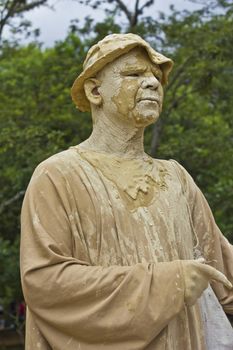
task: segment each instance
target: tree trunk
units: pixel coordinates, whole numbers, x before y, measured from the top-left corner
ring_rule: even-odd
[[[153,128],[152,137],[151,146],[150,155],[153,157],[155,157],[157,152],[157,150],[159,146],[161,136],[162,128],[162,121],[160,118],[155,124]]]

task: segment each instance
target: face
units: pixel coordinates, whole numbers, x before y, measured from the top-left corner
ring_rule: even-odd
[[[144,127],[156,121],[161,113],[163,98],[163,89],[161,84],[162,72],[158,65],[153,64],[149,58],[146,51],[140,48],[135,48],[128,53],[121,56],[109,64],[97,74],[97,78],[100,82],[99,92],[102,98],[102,107],[106,115],[115,119],[131,123],[138,127]]]

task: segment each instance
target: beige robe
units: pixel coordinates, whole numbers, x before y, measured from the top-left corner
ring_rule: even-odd
[[[233,250],[216,225],[206,200],[188,173],[176,161],[153,160],[154,189],[152,199],[141,193],[143,201],[134,205],[134,200],[121,191],[120,184],[124,175],[119,173],[119,182],[109,178],[109,174],[96,167],[90,159],[98,158],[98,154],[81,154],[77,147],[73,147],[50,158],[39,165],[33,175],[25,196],[22,213],[21,268],[23,290],[28,307],[26,331],[26,350],[95,350],[109,349],[114,350],[205,350],[205,339],[198,301],[193,307],[186,307],[184,303],[184,283],[181,265],[179,259],[193,259],[195,245],[210,264],[225,274],[233,283]],[[212,286],[226,312],[233,313],[233,292],[214,282]]]

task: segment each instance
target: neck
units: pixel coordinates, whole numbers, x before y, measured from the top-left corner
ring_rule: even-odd
[[[144,133],[144,127],[137,127],[124,121],[118,119],[117,122],[109,118],[104,115],[98,115],[97,121],[94,125],[92,133],[87,140],[80,144],[80,147],[85,149],[107,153],[120,157],[131,158],[138,158],[143,157],[144,153],[143,139]]]

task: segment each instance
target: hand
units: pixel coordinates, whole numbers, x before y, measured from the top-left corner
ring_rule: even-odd
[[[185,260],[181,261],[183,269],[184,280],[185,286],[185,303],[189,306],[193,305],[196,301],[201,295],[203,291],[207,288],[209,283],[213,280],[221,283],[231,290],[232,284],[226,277],[226,276],[219,271],[212,267],[208,265],[204,264],[206,259],[202,258],[196,260]]]

